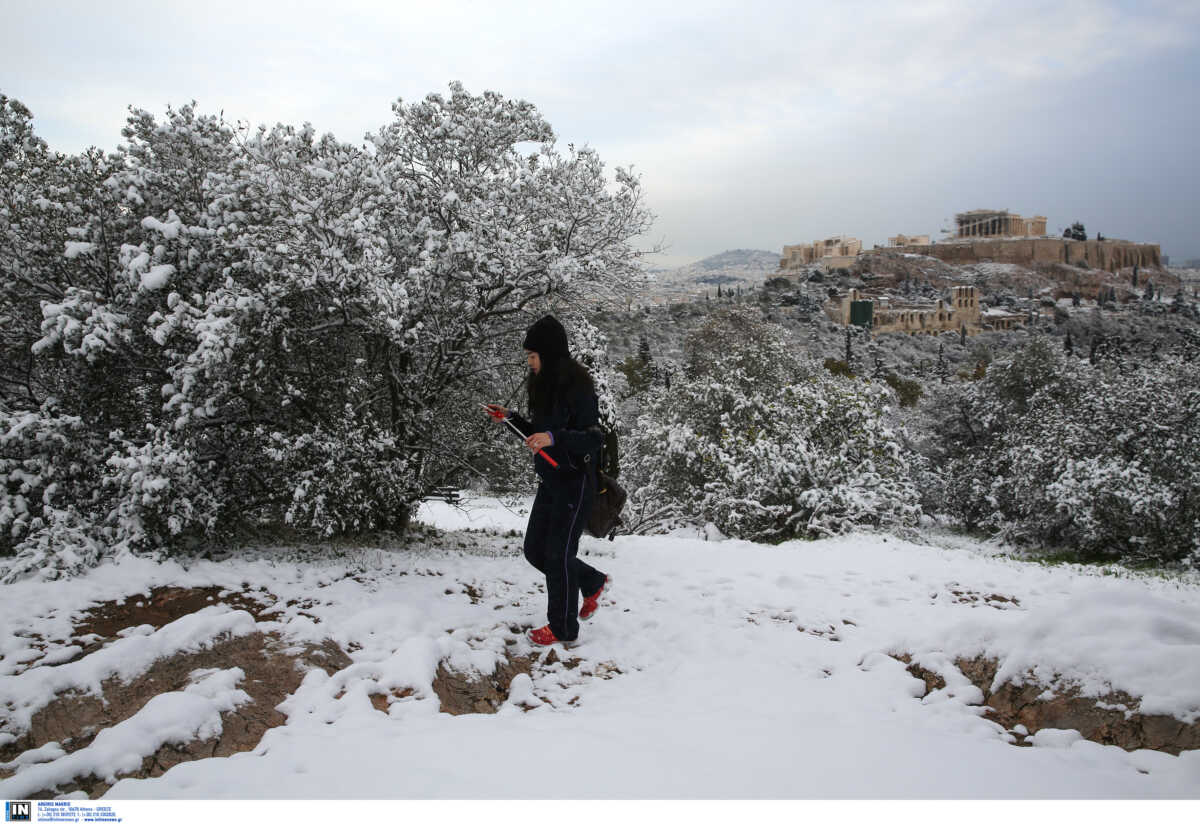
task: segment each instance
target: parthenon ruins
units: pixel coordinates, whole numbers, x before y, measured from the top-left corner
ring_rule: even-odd
[[[1047,217],[1038,215],[1028,219],[1005,210],[978,209],[956,214],[957,238],[994,237],[1043,237],[1046,233]]]

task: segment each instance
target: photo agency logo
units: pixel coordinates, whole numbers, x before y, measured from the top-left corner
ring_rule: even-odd
[[[32,802],[28,801],[11,801],[5,803],[5,821],[12,822],[28,822],[32,821]]]

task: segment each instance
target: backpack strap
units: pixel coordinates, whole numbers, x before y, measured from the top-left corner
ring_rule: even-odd
[[[594,432],[599,435],[601,444],[597,466],[608,475],[614,478],[619,475],[617,444],[615,430],[608,429],[598,424],[590,427],[585,431]]]

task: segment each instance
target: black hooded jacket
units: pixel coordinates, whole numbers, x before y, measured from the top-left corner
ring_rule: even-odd
[[[542,480],[555,485],[563,484],[585,476],[593,479],[603,439],[599,424],[598,399],[586,376],[571,375],[574,370],[569,370],[567,381],[558,385],[548,408],[532,411],[530,420],[514,412],[510,420],[527,436],[539,432],[550,432],[554,444],[544,449],[559,465],[555,468],[539,455],[534,455],[534,469]]]
[[[539,432],[550,432],[554,443],[544,450],[558,463],[557,469],[535,452],[534,469],[542,480],[552,484],[559,484],[585,477],[593,478],[603,439],[599,427],[598,402],[591,377],[583,367],[571,358],[566,330],[553,315],[545,315],[528,329],[523,342],[523,349],[539,353],[542,371],[528,376],[531,420],[514,413],[511,420],[526,436]]]

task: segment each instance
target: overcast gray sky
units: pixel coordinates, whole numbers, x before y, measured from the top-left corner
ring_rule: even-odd
[[[637,2],[366,2],[123,2],[0,1],[0,91],[32,108],[38,134],[58,151],[76,152],[90,145],[116,149],[129,104],[157,113],[195,98],[200,110],[254,123],[305,123],[354,143],[389,120],[394,99],[414,100],[460,79],[472,93],[490,89],[535,103],[553,126],[561,143],[591,144],[609,165],[633,166],[641,172],[649,206],[659,216],[651,239],[670,245],[660,264],[684,263],[731,248],[769,249],[840,233],[857,236],[869,246],[897,233],[938,235],[956,212],[985,207],[1046,216],[1052,233],[1079,219],[1090,232],[1159,244],[1172,259],[1200,258],[1200,0],[1005,2]]]

